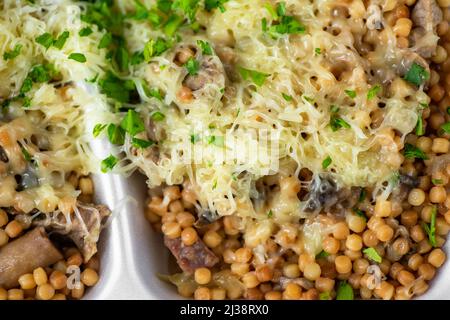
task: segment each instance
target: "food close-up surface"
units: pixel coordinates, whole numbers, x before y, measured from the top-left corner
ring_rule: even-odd
[[[0,0],[0,300],[49,299],[114,299],[122,281],[136,284],[135,299],[355,300],[364,299],[404,300],[425,298],[434,289],[433,298],[450,299],[442,275],[448,268],[446,239],[450,229],[450,0]],[[129,278],[119,275],[119,263]]]

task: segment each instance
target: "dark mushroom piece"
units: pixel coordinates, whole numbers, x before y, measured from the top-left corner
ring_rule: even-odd
[[[3,247],[0,251],[0,286],[9,289],[17,286],[19,277],[34,270],[39,267],[46,267],[55,263],[63,258],[62,254],[58,250],[49,239],[43,227],[38,227]]]

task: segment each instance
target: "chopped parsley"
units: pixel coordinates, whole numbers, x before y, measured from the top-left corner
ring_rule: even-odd
[[[268,219],[269,218],[272,218],[273,216],[273,211],[271,210],[269,210],[267,214]]]
[[[360,203],[364,201],[366,197],[366,192],[365,188],[362,188],[360,192],[359,199],[358,197],[358,202],[360,202]]]
[[[425,129],[424,129],[422,116],[419,113],[417,120],[416,126],[415,128],[415,132],[417,136],[421,136],[425,134]]]
[[[198,7],[199,0],[175,0],[172,5],[172,9],[179,9],[184,12],[184,15],[188,18],[190,22],[194,22],[195,21],[195,17]]]
[[[99,80],[99,85],[102,93],[106,94],[110,98],[114,99],[121,103],[129,102],[131,92],[135,90],[135,86],[133,81],[129,80],[123,80],[114,75],[112,72],[107,72],[104,78]]]
[[[45,33],[41,35],[36,38],[36,42],[40,44],[46,48],[47,50],[53,44],[54,40],[51,34],[46,32],[47,33]]]
[[[213,55],[213,50],[209,42],[201,40],[197,40],[197,45],[202,49],[202,53],[205,55]]]
[[[422,226],[425,232],[427,233],[429,242],[432,247],[436,247],[437,246],[436,237],[436,220],[437,210],[436,206],[433,206],[431,214],[430,224],[423,223]]]
[[[9,51],[5,51],[3,55],[3,59],[6,61],[8,60],[12,60],[17,57],[20,53],[23,46],[21,45],[23,44],[16,44],[13,49],[14,50]]]
[[[382,258],[381,257],[375,249],[371,247],[364,249],[363,252],[369,259],[375,262],[380,263],[382,262]]]
[[[446,133],[450,133],[450,122],[448,122],[446,123],[442,125],[441,124],[441,129]]]
[[[346,281],[342,281],[338,284],[336,300],[354,300],[354,294],[353,289]]]
[[[205,0],[204,6],[205,10],[209,12],[217,8],[222,12],[222,13],[226,11],[224,4],[230,0]]]
[[[93,33],[93,30],[89,27],[84,27],[86,28],[82,28],[79,32],[79,36],[81,37],[85,37],[88,36]]]
[[[368,92],[367,95],[367,100],[370,100],[374,98],[378,93],[381,89],[382,88],[378,85],[374,85],[376,86],[371,87]]]
[[[167,14],[171,11],[172,3],[172,1],[170,0],[157,0],[157,8],[164,13]]]
[[[357,208],[353,208],[353,212],[358,216],[362,218],[366,221],[367,221],[367,218],[364,212],[361,210]]]
[[[21,147],[21,151],[24,157],[25,161],[30,162],[31,162],[33,158],[29,152],[22,146]]]
[[[129,109],[126,115],[123,119],[120,125],[120,127],[132,136],[133,136],[141,132],[145,131],[145,127],[144,123],[139,114],[135,111],[131,109]]]
[[[348,129],[351,128],[350,124],[349,124],[343,119],[337,116],[332,115],[330,119],[330,126],[332,130],[334,132],[340,129],[340,128],[344,128]]]
[[[428,80],[430,76],[428,72],[425,69],[425,68],[420,65],[414,62],[406,74],[404,78],[407,81],[417,86],[419,86],[423,83]]]
[[[428,157],[422,150],[417,147],[413,146],[412,144],[406,143],[405,145],[404,152],[404,156],[409,159],[413,159],[417,158],[418,159],[426,160],[429,158]]]
[[[327,252],[323,250],[314,257],[317,259],[326,258],[331,255]]]
[[[172,14],[168,19],[164,25],[163,27],[163,31],[166,35],[170,37],[173,36],[178,29],[182,24],[184,20],[183,17],[180,16],[175,14]]]
[[[190,140],[192,144],[194,144],[202,139],[200,138],[199,134],[193,134],[190,136]]]
[[[20,94],[24,94],[28,92],[32,89],[33,83],[32,79],[30,77],[26,77],[23,82],[20,90]]]
[[[189,74],[189,75],[193,76],[198,74],[200,68],[200,64],[199,63],[196,59],[191,57],[184,65]]]
[[[224,137],[222,136],[215,136],[214,135],[206,137],[206,140],[208,144],[212,144],[218,147],[223,147],[224,145]]]
[[[149,62],[150,61],[152,57],[158,56],[160,55],[170,48],[173,45],[169,42],[159,36],[156,40],[152,39],[146,43],[143,53],[145,62]]]
[[[147,9],[140,1],[136,0],[135,1],[135,10],[134,15],[131,16],[132,19],[137,20],[144,20],[148,18],[148,14],[149,14]]]
[[[108,126],[105,124],[96,124],[93,129],[93,136],[96,137]]]
[[[151,119],[158,122],[159,121],[163,121],[165,119],[165,115],[162,113],[158,111],[156,111],[151,114]]]
[[[83,63],[87,61],[85,55],[81,53],[71,53],[68,57],[68,59],[74,60],[78,62]]]
[[[316,56],[321,54],[322,52],[321,48],[316,48],[314,49],[315,53]]]
[[[351,90],[347,89],[348,90],[344,90],[344,91],[348,97],[349,96],[351,98],[355,98],[356,96],[357,95],[355,90]]]
[[[151,140],[146,140],[140,139],[133,137],[132,140],[132,144],[135,148],[144,149],[149,147],[156,143],[155,142]]]
[[[145,61],[144,57],[143,52],[138,51],[134,53],[133,54],[130,59],[130,64],[133,65],[138,65]]]
[[[305,26],[302,24],[293,16],[286,15],[286,7],[284,2],[279,2],[275,10],[270,4],[266,4],[265,7],[268,11],[274,20],[269,27],[266,18],[262,18],[262,28],[264,32],[268,32],[275,39],[278,35],[291,34],[301,34],[305,32]]]
[[[322,168],[325,169],[329,167],[329,166],[332,162],[332,158],[329,156],[323,160],[322,164]]]
[[[270,76],[270,74],[263,73],[255,70],[248,69],[241,67],[239,67],[239,72],[241,76],[244,80],[247,80],[251,79],[257,86],[261,86],[265,83],[266,78]]]
[[[434,186],[435,185],[439,185],[443,184],[443,180],[441,179],[433,179],[431,180]]]
[[[64,46],[66,42],[70,35],[71,34],[67,31],[63,31],[65,32],[61,33],[53,43],[53,46],[61,50]]]
[[[109,33],[105,33],[100,40],[98,47],[99,49],[106,48],[111,44],[113,39],[111,34]]]
[[[321,292],[319,295],[319,300],[330,300],[331,298],[330,292],[326,291],[325,292]]]
[[[104,174],[105,173],[113,169],[118,162],[118,160],[115,156],[111,155],[101,161],[101,170]]]
[[[289,102],[293,100],[293,97],[287,94],[283,93],[282,92],[282,96],[284,99],[285,100]]]
[[[123,145],[125,140],[125,132],[123,128],[114,124],[109,124],[107,128],[107,133],[109,141],[113,144],[119,145]]]

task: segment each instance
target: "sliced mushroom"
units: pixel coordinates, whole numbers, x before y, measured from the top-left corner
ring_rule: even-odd
[[[200,63],[200,69],[196,75],[187,75],[183,82],[183,85],[191,89],[193,92],[204,89],[209,85],[213,85],[218,88],[224,88],[225,84],[225,74],[223,66],[220,60],[217,56],[202,56]]]
[[[58,250],[49,239],[43,227],[38,227],[3,247],[0,251],[0,287],[8,289],[17,286],[19,277],[24,274],[28,273],[39,267],[46,267],[55,263],[63,258],[62,254]]]
[[[344,214],[345,210],[354,206],[359,196],[360,192],[359,188],[354,188],[350,189],[344,188],[339,188],[337,184],[331,176],[326,174],[318,174],[313,179],[309,191],[305,199],[305,205],[304,210],[307,212],[319,212],[323,210],[336,214]]]

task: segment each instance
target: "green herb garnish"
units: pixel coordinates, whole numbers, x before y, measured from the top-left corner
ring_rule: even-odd
[[[331,255],[327,252],[323,250],[314,257],[317,259],[326,258]]]
[[[423,223],[422,226],[425,232],[427,233],[429,242],[432,247],[436,247],[437,246],[436,237],[436,222],[437,210],[436,206],[433,206],[431,214],[430,224]]]
[[[93,129],[93,136],[96,137],[108,126],[105,124],[96,124]]]
[[[211,11],[214,9],[218,8],[222,13],[226,11],[224,4],[230,0],[205,0],[205,2],[204,6],[206,11]]]
[[[348,96],[351,98],[355,98],[356,96],[357,95],[355,90],[344,90],[344,91],[347,95]]]
[[[93,30],[89,27],[84,27],[86,28],[82,28],[79,32],[79,36],[81,37],[85,37],[88,36],[93,33]]]
[[[367,100],[370,100],[374,98],[381,89],[382,88],[378,85],[374,85],[376,86],[371,87],[368,92],[367,95]]]
[[[265,83],[266,78],[270,76],[270,74],[263,73],[255,70],[248,69],[241,67],[239,67],[239,72],[241,76],[244,80],[247,80],[251,79],[257,86],[261,86]]]
[[[133,137],[132,140],[132,144],[135,148],[144,149],[149,147],[156,143],[155,142],[151,140],[146,140],[140,139]]]
[[[382,262],[382,258],[374,248],[370,247],[363,250],[363,253],[366,254],[369,259],[375,262],[380,263]]]
[[[200,141],[200,137],[199,134],[193,134],[190,136],[190,140],[192,144],[195,144],[196,142]]]
[[[327,292],[321,292],[319,295],[319,299],[322,300],[330,300],[331,298],[330,292],[326,291]]]
[[[420,65],[414,62],[406,74],[404,78],[407,81],[417,86],[419,86],[423,83],[428,80],[430,76],[428,72],[425,69],[425,68]]]
[[[68,57],[68,59],[74,60],[78,62],[83,63],[87,61],[85,55],[81,53],[71,53]]]
[[[165,119],[165,115],[162,113],[158,111],[151,113],[151,119],[158,122],[159,121],[163,121]]]
[[[442,125],[441,124],[441,129],[446,133],[450,133],[450,122],[448,122],[446,123]]]
[[[346,281],[341,281],[338,286],[336,300],[354,300],[354,296],[353,289]]]
[[[123,145],[125,140],[125,132],[123,128],[114,124],[109,124],[107,128],[107,133],[109,140],[112,144],[121,145]]]
[[[428,157],[422,150],[417,147],[413,146],[412,144],[406,143],[405,145],[404,152],[404,156],[409,159],[413,159],[417,158],[418,159],[426,160],[429,158]]]
[[[16,44],[13,49],[14,50],[9,51],[5,51],[3,55],[3,59],[6,61],[7,60],[12,60],[17,57],[20,53],[23,46],[21,45],[23,44]]]
[[[425,134],[425,129],[424,129],[422,116],[419,113],[417,120],[416,126],[415,128],[415,132],[417,136],[421,136]]]
[[[36,38],[36,42],[42,45],[43,46],[47,49],[52,45],[54,40],[51,34],[49,33],[44,33]]]
[[[104,174],[105,173],[113,169],[118,162],[118,160],[115,156],[111,155],[101,161],[101,170]]]
[[[196,59],[191,57],[185,64],[185,67],[189,74],[189,75],[193,76],[198,74],[200,68],[200,64],[199,63]]]
[[[325,169],[332,163],[332,158],[329,156],[323,160],[322,164],[322,168]]]
[[[335,116],[331,116],[330,121],[330,126],[332,130],[332,131],[336,131],[340,129],[340,128],[344,128],[348,129],[351,128],[350,123],[349,125],[346,121],[339,117]]]
[[[289,102],[293,100],[293,97],[284,93],[282,93],[282,97],[285,98],[283,99]]]
[[[439,185],[443,184],[443,180],[441,179],[431,179],[431,180],[434,186],[435,185]]]
[[[272,218],[273,216],[273,211],[271,210],[269,210],[267,214],[268,219],[269,218]]]
[[[67,31],[65,31],[59,35],[57,39],[54,41],[53,46],[61,50],[64,46],[66,42],[70,35],[71,34]]]
[[[136,111],[129,109],[126,115],[123,119],[120,125],[124,130],[132,136],[133,136],[141,132],[145,131],[145,126],[143,121],[140,116]]]
[[[202,53],[205,55],[213,55],[213,50],[209,42],[201,40],[197,40],[197,45],[202,49]]]

